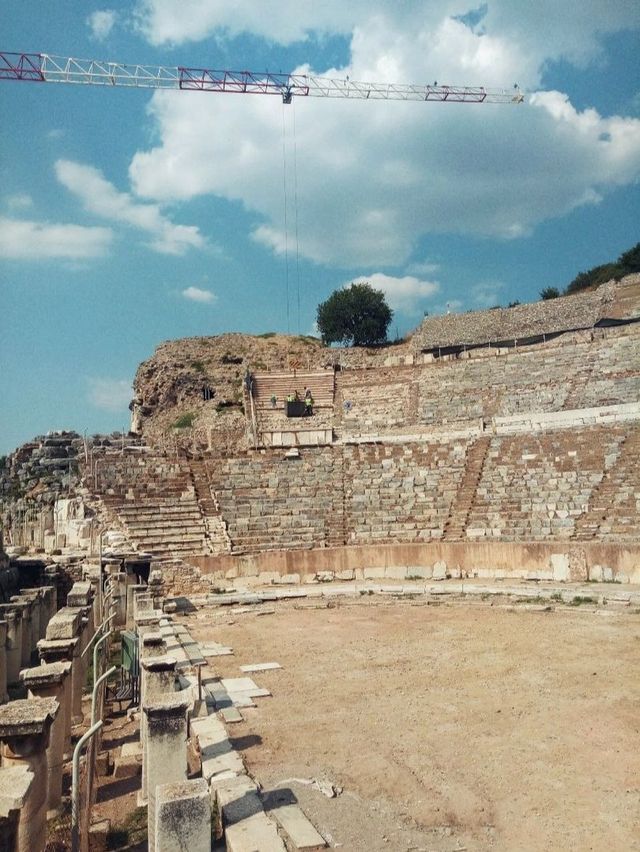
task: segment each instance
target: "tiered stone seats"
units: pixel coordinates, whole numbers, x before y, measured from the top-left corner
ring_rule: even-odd
[[[232,552],[239,553],[275,549],[324,547],[328,534],[328,518],[331,508],[331,484],[333,464],[330,447],[306,450],[301,458],[287,459],[280,454],[249,453],[243,457],[226,459],[211,465],[209,472],[230,537]]]
[[[271,397],[276,396],[276,409],[282,411],[288,395],[297,391],[301,400],[304,396],[305,389],[310,387],[314,401],[314,408],[332,408],[334,399],[334,370],[310,371],[299,371],[295,371],[281,373],[256,371],[253,375],[253,392],[254,402],[257,409],[273,410]]]
[[[367,544],[384,542],[425,541],[441,538],[464,470],[467,443],[455,442],[397,445],[359,445],[344,447],[345,514],[346,544]]]
[[[491,537],[507,540],[540,540],[573,538],[577,519],[589,512],[589,503],[594,490],[602,480],[605,470],[617,460],[625,434],[623,427],[592,427],[578,430],[565,430],[534,435],[493,437],[489,448],[466,530],[467,539]]]
[[[640,429],[636,428],[630,431],[619,445],[619,453],[612,464],[608,466],[600,482],[594,489],[591,496],[588,513],[579,518],[576,524],[575,539],[586,540],[595,538],[610,541],[640,541]]]
[[[138,456],[118,455],[101,459],[99,478],[104,503],[123,526],[130,541],[140,550],[160,558],[182,555],[210,552],[207,531],[197,499],[188,463],[150,455]]]

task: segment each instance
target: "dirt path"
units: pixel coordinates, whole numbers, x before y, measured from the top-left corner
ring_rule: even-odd
[[[277,660],[285,668],[252,676],[274,694],[245,713],[246,721],[230,728],[251,772],[269,789],[285,781],[317,827],[344,850],[595,850],[640,850],[640,616],[627,612],[613,613],[563,609],[547,612],[516,611],[480,603],[435,606],[375,601],[355,605],[305,610],[283,605],[271,616],[199,614],[188,619],[195,638],[220,640],[233,646],[236,655],[211,660],[220,676],[240,676],[239,664]],[[345,789],[340,797],[330,800],[313,788],[290,779],[325,778]]]

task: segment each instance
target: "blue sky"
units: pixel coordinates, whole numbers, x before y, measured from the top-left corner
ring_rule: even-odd
[[[516,81],[528,95],[523,106],[439,104],[302,99],[284,107],[277,98],[0,81],[0,357],[0,454],[49,429],[68,428],[90,432],[127,428],[131,380],[138,365],[165,339],[230,331],[311,333],[317,304],[338,287],[362,278],[383,289],[395,313],[391,334],[404,334],[430,313],[534,300],[544,286],[564,287],[579,271],[613,259],[640,240],[640,4],[626,0],[582,3],[502,0],[481,5],[460,0],[350,0],[221,3],[217,0],[142,0],[136,3],[42,2],[11,3],[3,11],[0,49],[162,65],[281,71],[306,67],[311,74],[403,83],[444,83],[511,87]]]

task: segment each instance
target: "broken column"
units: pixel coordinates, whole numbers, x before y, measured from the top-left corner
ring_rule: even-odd
[[[145,585],[134,585],[136,584],[127,586],[126,591],[126,625],[127,629],[134,629],[135,619],[135,610],[134,603],[136,594],[145,592],[147,588]]]
[[[0,704],[8,701],[7,684],[7,660],[6,656],[7,650],[7,631],[8,625],[5,620],[0,620]]]
[[[72,664],[70,675],[65,681],[65,699],[63,707],[65,715],[65,744],[64,748],[65,758],[71,755],[71,726],[82,721],[82,683],[77,658],[79,651],[79,639],[46,640],[42,640],[37,644],[42,663],[68,662]],[[79,700],[80,709],[80,718],[74,717],[74,701],[76,708]]]
[[[31,662],[32,643],[31,622],[31,613],[32,603],[30,599],[19,596],[13,596],[9,602],[21,614],[20,625],[21,636],[20,641],[21,656],[20,661],[20,668],[25,668],[30,666]]]
[[[48,786],[47,799],[47,818],[51,818],[60,812],[62,792],[62,773],[66,738],[70,734],[69,713],[70,692],[65,686],[70,679],[71,662],[55,662],[21,671],[21,678],[28,691],[29,698],[54,698],[58,703],[60,708],[51,727],[47,757]]]
[[[168,656],[159,656],[141,659],[141,680],[140,693],[143,704],[154,700],[164,695],[175,692],[175,677],[176,659]],[[143,756],[142,767],[141,789],[138,798],[139,807],[148,802],[148,755],[147,750],[148,738],[146,714],[142,713],[140,724],[140,736]],[[148,646],[156,649],[163,644],[156,641],[160,638],[157,634],[151,634],[154,645]]]
[[[46,639],[37,644],[42,657],[44,648],[50,656],[54,655],[58,649],[61,654],[67,654],[69,650],[69,641],[76,640],[72,650],[72,679],[71,691],[72,695],[72,724],[81,723],[83,717],[82,708],[82,695],[86,680],[86,674],[88,663],[86,659],[81,657],[85,627],[82,621],[82,610],[78,608],[62,607],[47,625]],[[44,644],[58,642],[66,643],[64,649],[61,645],[59,649],[49,644]],[[62,659],[68,659],[65,655]]]
[[[58,704],[54,698],[34,698],[10,702],[0,707],[0,753],[3,768],[12,766],[25,767],[32,772],[34,776],[20,813],[17,835],[16,852],[37,852],[44,849],[46,841],[47,761],[46,753],[51,725],[58,711]]]
[[[42,596],[42,606],[41,623],[40,638],[44,638],[46,634],[47,625],[56,613],[57,609],[57,594],[55,586],[49,585],[40,588]]]
[[[156,823],[155,827],[156,849],[160,852],[182,852],[186,849],[190,852],[211,852],[211,800],[207,782],[203,778],[191,780],[159,786],[156,791]]]
[[[149,852],[155,852],[156,788],[164,784],[170,784],[186,780],[187,766],[187,711],[191,702],[183,693],[175,692],[151,700],[145,703],[143,710],[147,720],[147,744],[148,812],[148,834]]]
[[[6,605],[0,605],[0,618],[6,621],[7,625],[6,652],[6,672],[7,684],[10,685],[19,683],[19,676],[22,665],[22,631],[21,624],[22,614],[21,610],[10,604]]]

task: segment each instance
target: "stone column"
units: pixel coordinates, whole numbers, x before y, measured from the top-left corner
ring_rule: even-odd
[[[43,598],[43,615],[41,618],[41,623],[40,638],[45,638],[47,627],[49,622],[57,612],[57,595],[56,588],[51,585],[41,587],[41,591]]]
[[[47,760],[46,752],[51,725],[58,711],[58,705],[54,698],[36,698],[14,701],[0,707],[0,734],[2,767],[21,766],[33,772],[34,777],[20,814],[16,852],[39,852],[44,849],[46,840]]]
[[[134,602],[136,593],[144,591],[147,587],[143,585],[137,585],[133,584],[127,586],[126,593],[126,627],[131,630],[134,629]]]
[[[47,757],[48,786],[47,801],[47,818],[49,819],[61,812],[62,774],[66,738],[70,731],[70,724],[67,732],[66,727],[69,717],[68,699],[71,697],[65,683],[70,680],[71,662],[56,662],[21,671],[21,677],[28,691],[29,698],[54,698],[58,703],[60,708],[51,727]]]
[[[0,619],[0,704],[8,701],[7,684],[7,647],[8,637],[7,633],[8,627],[7,621]]]
[[[21,624],[22,614],[20,610],[11,605],[0,605],[0,615],[7,623],[6,658],[6,670],[7,684],[10,685],[19,683],[19,674],[21,669],[22,653],[22,633]]]
[[[41,637],[40,631],[41,629],[41,600],[40,589],[20,589],[19,597],[30,601],[31,628],[30,651],[35,651],[37,642]]]
[[[160,785],[156,791],[156,818],[155,835],[157,852],[211,852],[211,800],[207,782],[201,778],[176,783]]]
[[[86,683],[86,676],[88,663],[86,654],[84,658],[80,657],[87,637],[83,632],[86,628],[82,621],[82,609],[78,608],[62,607],[50,621],[47,627],[46,639],[37,644],[42,659],[44,647],[50,656],[58,651],[61,655],[55,660],[67,660],[73,662],[71,691],[72,695],[72,724],[79,724],[83,720],[82,705],[82,696]],[[70,640],[75,640],[72,651],[72,656],[66,657],[69,652],[69,644]],[[44,642],[49,643],[58,642],[65,643],[57,648],[52,645],[45,646]]]
[[[31,643],[32,639],[31,632],[31,607],[32,605],[30,600],[19,596],[13,596],[9,602],[22,614],[20,625],[21,633],[20,647],[21,651],[20,668],[25,668],[30,666],[31,662]]]
[[[140,675],[141,673],[140,693],[143,704],[153,701],[167,694],[175,692],[175,677],[176,659],[168,656],[158,656],[156,657],[147,657],[141,660]],[[143,759],[142,766],[141,789],[138,796],[138,805],[142,806],[148,802],[148,759],[147,746],[148,742],[146,714],[143,713],[140,720],[140,735]],[[158,639],[157,634],[152,634],[154,640]]]
[[[187,731],[187,711],[191,701],[181,693],[177,692],[152,700],[144,705],[143,710],[147,718],[147,776],[149,780],[148,787],[148,852],[156,852],[155,830],[156,814],[156,790],[158,786],[185,781],[187,772],[187,753],[186,749]]]
[[[65,756],[70,755],[70,734],[72,725],[81,723],[83,717],[82,710],[82,684],[80,667],[78,663],[79,645],[79,639],[42,640],[37,644],[42,663],[67,662],[72,663],[70,676],[66,680],[65,686],[69,696],[65,700],[65,714],[68,707],[69,716],[65,723],[65,731],[69,733],[65,740]]]

